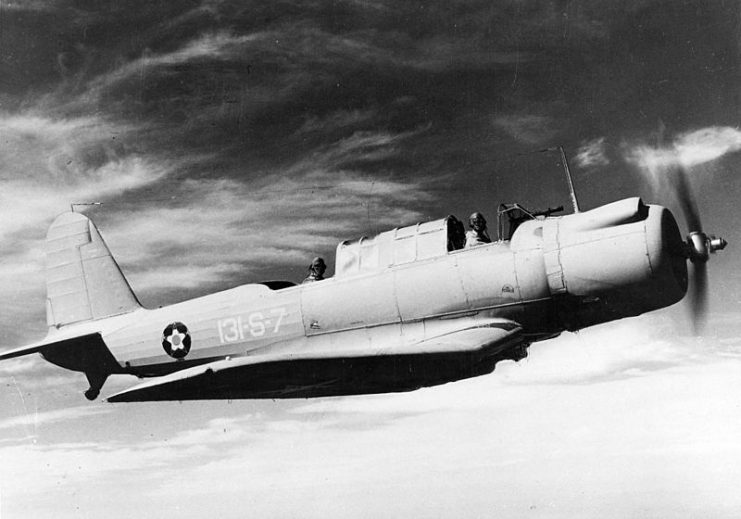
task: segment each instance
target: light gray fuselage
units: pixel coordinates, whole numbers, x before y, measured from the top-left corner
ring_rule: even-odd
[[[546,317],[551,301],[540,247],[513,251],[507,241],[470,249],[455,251],[443,256],[392,267],[380,272],[327,280],[275,290],[261,284],[247,285],[155,310],[141,310],[112,319],[101,334],[111,353],[126,371],[142,375],[160,374],[183,368],[182,363],[195,364],[222,357],[291,350],[296,358],[356,356],[359,352],[382,354],[403,354],[405,345],[437,336],[492,317],[505,318],[522,324],[535,341],[541,335],[553,336]],[[165,353],[162,344],[162,331],[173,321],[187,324],[191,337],[190,352],[184,360],[176,360]]]

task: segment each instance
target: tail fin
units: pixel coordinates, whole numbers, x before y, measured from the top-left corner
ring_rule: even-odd
[[[47,325],[56,328],[78,322],[97,319],[129,312],[137,309],[141,306],[94,224],[82,214],[71,212],[58,216],[49,229],[46,242],[47,314]]]

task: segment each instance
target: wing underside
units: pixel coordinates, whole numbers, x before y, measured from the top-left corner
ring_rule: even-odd
[[[364,354],[337,356],[281,353],[258,354],[215,361],[156,378],[123,391],[107,398],[112,402],[219,399],[272,398],[299,398],[408,391],[490,373],[499,360],[520,358],[512,353],[523,345],[520,326],[510,321],[460,330],[410,345],[401,352],[368,355]]]

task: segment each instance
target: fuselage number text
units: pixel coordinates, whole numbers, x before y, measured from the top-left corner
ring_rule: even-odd
[[[287,312],[285,308],[280,307],[264,311],[253,312],[244,316],[239,316],[221,319],[217,321],[218,332],[221,343],[226,343],[237,342],[252,338],[256,338],[271,334],[277,334],[280,329]]]

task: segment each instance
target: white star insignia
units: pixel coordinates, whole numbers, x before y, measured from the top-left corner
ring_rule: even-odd
[[[185,346],[183,342],[187,334],[180,333],[175,327],[170,336],[167,337],[167,339],[170,344],[173,351],[180,350],[184,350]]]

